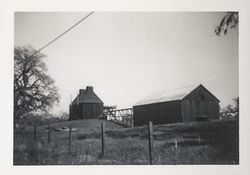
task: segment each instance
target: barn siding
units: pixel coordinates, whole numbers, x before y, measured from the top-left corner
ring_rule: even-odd
[[[78,118],[79,118],[80,114],[80,112],[78,106],[79,105],[73,104],[75,105],[71,105],[70,108],[70,114],[69,118],[70,120],[74,120]]]
[[[87,104],[82,104],[82,110],[81,108],[82,114],[81,118],[84,119],[96,119],[98,118],[102,115],[103,111],[103,104],[99,104],[85,103]]]
[[[219,103],[218,99],[214,97],[211,93],[206,90],[201,86],[200,86],[188,95],[182,100],[182,113],[183,121],[186,122],[194,121],[197,118],[195,117],[207,116],[211,119],[218,119],[219,117]]]
[[[137,126],[145,124],[149,121],[154,121],[152,122],[156,124],[167,123],[175,123],[182,122],[181,111],[181,101],[173,101],[169,102],[165,102],[161,103],[150,104],[139,106],[135,106],[133,107],[134,117],[134,125]]]
[[[87,103],[81,103],[83,104],[76,105],[72,105],[70,108],[70,120],[83,119],[96,119],[100,117],[102,115],[103,111],[103,104]]]

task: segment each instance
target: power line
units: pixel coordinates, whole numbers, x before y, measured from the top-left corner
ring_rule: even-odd
[[[89,14],[84,17],[68,29],[54,39],[38,50],[29,57],[31,57],[35,55],[40,52],[40,51],[44,49],[54,42],[60,38],[68,32],[78,25],[87,18],[95,12],[90,12]]]

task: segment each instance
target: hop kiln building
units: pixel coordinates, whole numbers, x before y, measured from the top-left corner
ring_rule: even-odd
[[[89,86],[87,86],[86,89],[81,89],[80,88],[79,93],[77,96],[70,105],[69,114],[69,118],[70,120],[83,119],[96,119],[102,116],[103,112],[103,102],[95,93],[93,87]]]

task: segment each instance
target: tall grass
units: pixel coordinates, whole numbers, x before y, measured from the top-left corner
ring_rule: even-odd
[[[68,133],[60,133],[53,132],[50,145],[47,142],[47,132],[39,129],[37,134],[38,138],[34,143],[32,131],[19,131],[14,133],[14,165],[93,165],[99,164],[106,165],[144,165],[149,164],[149,158],[147,134],[147,127],[137,127],[139,128],[116,129],[108,130],[106,134],[106,153],[104,157],[101,156],[101,136],[99,130],[94,129],[90,132],[82,132],[81,130],[72,133],[72,149],[68,152]],[[232,122],[218,124],[218,123],[208,126],[206,124],[198,126],[198,125],[188,127],[185,125],[176,127],[172,126],[168,127],[163,125],[154,126],[154,145],[153,160],[154,164],[158,164],[162,165],[167,164],[173,165],[180,164],[239,164],[238,136],[237,131],[238,123]],[[197,136],[200,135],[202,139],[198,143]],[[175,144],[176,139],[178,142],[177,148]]]

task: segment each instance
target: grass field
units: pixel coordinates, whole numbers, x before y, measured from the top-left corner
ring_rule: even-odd
[[[75,121],[56,123],[49,126],[53,128],[58,128],[70,125],[77,130],[72,131],[72,144],[71,151],[67,151],[69,146],[68,131],[52,131],[51,139],[51,143],[47,143],[48,136],[47,125],[37,127],[37,141],[34,142],[32,129],[25,131],[16,131],[14,134],[14,165],[67,165],[71,164],[78,165],[104,164],[121,165],[132,165],[149,164],[148,138],[148,133],[147,126],[136,127],[132,128],[123,128],[122,126],[103,120],[79,120]],[[154,135],[154,145],[153,160],[154,164],[168,164],[172,165],[179,164],[239,164],[239,129],[237,120],[224,120],[218,121],[182,124],[160,125],[153,125]],[[105,122],[106,136],[106,144],[105,142],[106,151],[105,156],[101,158],[101,123]]]

